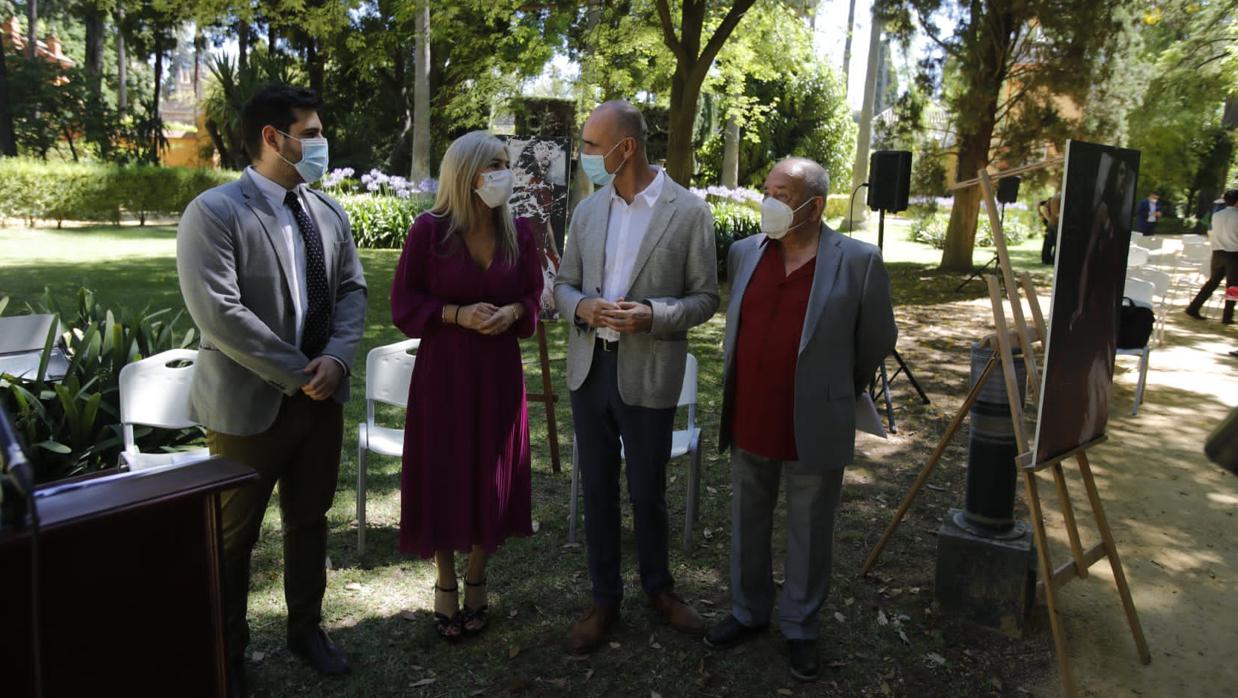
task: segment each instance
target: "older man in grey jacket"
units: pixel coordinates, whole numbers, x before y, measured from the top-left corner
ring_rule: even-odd
[[[289,648],[321,673],[336,674],[348,671],[347,659],[321,628],[321,604],[326,584],[327,513],[334,498],[343,432],[342,409],[349,396],[348,377],[363,333],[367,290],[346,214],[333,199],[306,186],[321,177],[327,166],[327,144],[317,112],[318,97],[309,90],[279,86],[262,89],[245,106],[241,115],[245,146],[253,165],[235,182],[205,192],[191,203],[178,223],[177,268],[186,305],[202,336],[191,392],[191,415],[206,428],[210,451],[246,463],[260,474],[259,482],[222,495],[225,630],[229,654],[229,693],[245,695],[243,652],[248,641],[246,610],[251,555],[275,483],[279,483],[283,533]]]
[[[829,591],[833,529],[845,466],[853,461],[856,399],[886,355],[894,348],[897,332],[892,311],[889,280],[878,248],[837,233],[821,223],[830,184],[824,168],[809,159],[789,158],[777,164],[766,179],[761,234],[734,243],[729,251],[727,268],[732,282],[725,339],[724,390],[719,446],[731,448],[733,486],[731,560],[732,615],[706,633],[706,644],[716,648],[731,647],[751,638],[769,625],[775,598],[771,556],[772,519],[781,479],[785,477],[787,506],[785,580],[778,612],[782,633],[788,639],[791,673],[804,682],[817,678],[818,613]]]
[[[606,102],[593,111],[582,130],[581,168],[600,189],[577,205],[555,287],[556,306],[575,323],[569,335],[567,374],[584,491],[588,561],[594,605],[570,630],[568,648],[577,654],[595,649],[617,618],[621,597],[619,476],[621,451],[625,460],[629,495],[633,511],[641,584],[651,603],[677,630],[700,635],[705,629],[700,616],[675,593],[669,568],[665,470],[670,455],[674,413],[685,370],[689,329],[710,319],[719,304],[712,216],[707,205],[648,162],[645,151],[646,126],[640,112],[628,102]]]

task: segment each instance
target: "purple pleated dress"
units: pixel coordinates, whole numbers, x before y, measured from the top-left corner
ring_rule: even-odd
[[[537,325],[543,279],[533,234],[525,219],[516,219],[519,258],[515,265],[506,264],[498,252],[487,270],[473,260],[461,239],[453,245],[441,244],[448,220],[426,212],[417,218],[410,229],[393,281],[391,305],[394,324],[408,336],[421,339],[411,383],[407,410],[401,484],[400,550],[406,554],[429,558],[438,550],[469,551],[475,544],[492,553],[510,536],[532,535],[530,452],[526,396],[519,340],[532,336]],[[467,305],[483,301],[499,306],[520,302],[525,308],[523,316],[501,335],[489,336],[440,321],[443,305]]]

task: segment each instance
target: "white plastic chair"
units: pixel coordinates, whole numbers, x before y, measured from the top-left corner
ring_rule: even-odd
[[[366,517],[366,493],[368,469],[368,453],[372,451],[384,456],[401,456],[403,451],[404,427],[394,428],[378,425],[375,421],[375,405],[381,403],[406,409],[415,359],[409,352],[418,349],[420,342],[416,338],[374,348],[366,356],[366,421],[358,424],[357,484],[356,505],[358,525],[358,556],[365,553]]]
[[[157,453],[141,453],[135,442],[133,426],[138,425],[169,429],[183,429],[196,426],[189,416],[189,395],[198,351],[176,348],[123,366],[119,378],[119,396],[124,449],[120,456],[121,464],[132,470],[137,470],[165,466],[178,466],[209,459],[209,449],[201,448],[185,451]],[[172,366],[181,362],[188,362],[187,366]]]
[[[1139,356],[1139,376],[1131,415],[1136,416],[1144,395],[1151,348],[1151,337],[1141,348],[1117,348],[1116,354],[1120,356]],[[1125,281],[1124,296],[1130,299],[1137,305],[1151,309],[1155,307],[1154,299],[1156,291],[1156,286],[1152,281],[1129,277]]]
[[[1128,250],[1127,269],[1133,269],[1143,267],[1149,262],[1149,250],[1137,245],[1132,244]]]
[[[1170,300],[1172,284],[1171,276],[1166,272],[1146,267],[1137,270],[1131,277],[1150,282],[1155,286],[1153,308],[1156,315],[1155,322],[1155,336],[1158,343],[1163,343],[1163,336],[1166,319],[1170,311]]]
[[[693,526],[699,517],[699,504],[701,457],[700,439],[702,430],[696,425],[695,414],[697,401],[698,363],[693,354],[687,354],[683,381],[677,407],[687,406],[687,423],[685,429],[673,431],[670,458],[673,459],[690,454],[684,529],[682,543],[685,552],[690,550],[693,540]],[[578,511],[578,502],[580,486],[579,451],[577,442],[574,437],[573,447],[568,542],[575,543],[579,516]],[[621,459],[625,456],[621,448]]]

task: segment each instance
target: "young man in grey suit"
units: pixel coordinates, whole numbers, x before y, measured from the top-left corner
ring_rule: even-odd
[[[781,478],[785,473],[787,508],[787,549],[779,621],[788,643],[791,672],[796,679],[810,681],[818,676],[818,613],[829,591],[833,530],[845,465],[853,461],[856,400],[885,356],[894,348],[896,337],[888,277],[878,248],[837,233],[821,223],[830,184],[824,168],[809,159],[787,158],[776,165],[766,179],[761,234],[731,245],[727,269],[732,282],[724,346],[724,391],[719,446],[731,448],[733,490],[731,560],[732,615],[706,633],[706,644],[717,649],[735,646],[769,627],[775,599],[771,557],[772,520]]]
[[[283,531],[288,647],[318,671],[331,675],[348,672],[348,660],[321,628],[321,604],[326,585],[327,514],[335,494],[343,432],[342,408],[349,396],[348,378],[363,332],[367,290],[346,214],[333,199],[307,186],[325,173],[328,155],[314,91],[274,85],[259,91],[242,109],[242,131],[252,164],[237,181],[206,191],[189,205],[178,223],[177,268],[186,307],[202,334],[191,394],[191,416],[206,428],[210,452],[240,461],[259,472],[259,482],[222,495],[223,586],[230,694],[244,695],[244,652],[249,636],[246,614],[251,556],[273,488],[278,481]]]
[[[673,591],[674,582],[669,570],[665,471],[671,448],[674,414],[685,370],[688,329],[709,320],[719,304],[712,216],[709,206],[648,163],[645,148],[646,127],[640,112],[627,102],[612,101],[595,108],[582,129],[581,167],[600,189],[577,205],[554,289],[558,309],[574,321],[568,344],[567,373],[584,490],[586,542],[594,606],[569,632],[568,649],[577,654],[597,648],[617,618],[621,598],[619,472],[622,447],[633,514],[641,584],[652,606],[677,630],[698,635],[705,630],[700,616]]]

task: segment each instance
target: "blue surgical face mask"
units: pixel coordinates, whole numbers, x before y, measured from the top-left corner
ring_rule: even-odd
[[[605,186],[611,183],[616,173],[622,168],[622,164],[613,172],[607,172],[604,160],[623,142],[616,143],[605,155],[598,155],[580,154],[580,163],[585,175],[597,186]],[[628,162],[625,158],[624,163]]]
[[[278,132],[287,137],[299,141],[302,147],[302,156],[299,162],[293,163],[277,152],[281,159],[293,166],[306,184],[310,184],[319,180],[324,176],[328,168],[329,159],[328,142],[325,137],[305,138],[298,138],[277,129]]]

